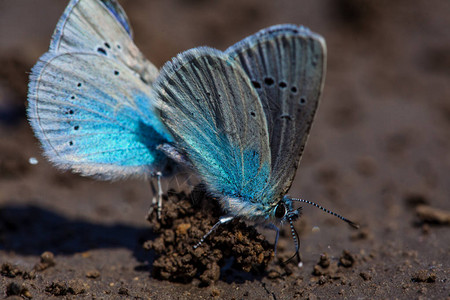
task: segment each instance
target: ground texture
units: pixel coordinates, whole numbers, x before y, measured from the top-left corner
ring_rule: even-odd
[[[445,299],[450,297],[450,67],[450,4],[447,0],[381,1],[332,0],[324,1],[218,1],[186,0],[122,2],[134,28],[136,42],[149,59],[159,66],[181,51],[201,45],[223,49],[264,27],[280,23],[304,24],[324,36],[328,46],[328,70],[324,93],[298,173],[289,194],[317,202],[361,224],[360,231],[351,230],[346,224],[311,207],[305,207],[296,227],[301,237],[303,268],[279,263],[294,253],[288,227],[283,231],[275,258],[272,251],[273,233],[259,230],[267,239],[242,223],[235,222],[213,235],[206,244],[194,251],[190,247],[218,218],[220,213],[214,204],[192,205],[187,195],[173,193],[166,197],[165,215],[159,224],[153,216],[145,220],[151,195],[148,183],[141,181],[101,182],[58,171],[45,160],[25,118],[27,74],[40,55],[46,51],[52,31],[66,3],[58,0],[2,0],[0,7],[0,297],[107,299],[272,299]],[[37,158],[38,164],[29,164],[30,157]]]

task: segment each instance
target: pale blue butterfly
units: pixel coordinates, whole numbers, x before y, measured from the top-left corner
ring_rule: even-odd
[[[69,169],[75,172],[105,180],[113,180],[133,176],[158,176],[158,185],[161,173],[168,173],[173,163],[157,146],[173,140],[155,113],[152,95],[152,85],[158,75],[158,69],[147,60],[133,43],[131,29],[126,14],[115,0],[71,0],[58,23],[52,38],[49,51],[42,56],[32,70],[30,78],[28,98],[28,117],[34,131],[41,142],[46,156],[61,169]],[[161,190],[159,196],[159,205],[161,201]]]
[[[314,205],[355,226],[352,222],[310,201],[285,196],[292,183],[301,155],[303,151],[323,87],[326,67],[326,47],[323,38],[305,28],[292,25],[278,25],[263,30],[234,45],[224,52],[205,47],[192,49],[180,54],[162,68],[160,75],[156,81],[154,90],[158,99],[157,107],[165,125],[175,140],[175,148],[185,155],[186,160],[199,175],[210,193],[219,200],[227,214],[203,237],[196,247],[220,225],[238,217],[265,223],[277,231],[277,240],[279,231],[275,224],[289,222],[296,247],[296,254],[300,264],[299,243],[293,224],[299,215],[299,209],[293,209],[293,200]]]

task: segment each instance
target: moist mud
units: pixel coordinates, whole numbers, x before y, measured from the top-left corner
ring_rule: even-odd
[[[188,196],[183,193],[171,193],[164,199],[161,219],[158,219],[156,209],[148,217],[154,231],[160,235],[154,240],[150,240],[144,243],[144,248],[155,251],[158,256],[153,263],[152,275],[159,279],[180,282],[189,282],[196,278],[200,279],[202,284],[208,285],[225,275],[221,273],[229,268],[239,271],[249,272],[262,275],[274,255],[274,246],[267,241],[253,226],[249,226],[243,221],[236,219],[227,224],[223,224],[214,232],[198,247],[194,249],[195,245],[199,242],[203,235],[209,231],[223,213],[216,199],[207,196],[201,189],[196,189]]]

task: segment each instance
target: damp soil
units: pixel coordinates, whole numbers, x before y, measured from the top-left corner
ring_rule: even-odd
[[[188,197],[183,193],[173,193],[169,191],[169,196],[165,199],[163,208],[161,212],[161,217],[158,217],[157,209],[153,209],[148,219],[152,226],[153,231],[160,235],[155,239],[144,242],[144,249],[154,250],[157,256],[152,266],[152,276],[159,279],[180,282],[191,282],[194,278],[198,278],[204,286],[212,284],[222,277],[233,276],[232,270],[250,272],[256,276],[263,274],[274,255],[273,246],[252,226],[248,226],[242,221],[237,219],[221,226],[199,245],[199,242],[204,234],[209,231],[223,213],[217,201],[206,194],[203,187],[196,187]]]
[[[202,44],[223,49],[264,27],[281,23],[303,24],[325,36],[328,48],[328,70],[323,96],[299,170],[289,194],[316,202],[360,224],[360,230],[352,230],[347,224],[306,205],[295,226],[300,237],[303,266],[299,268],[295,260],[282,264],[295,253],[289,228],[282,229],[276,255],[273,251],[274,232],[237,220],[221,227],[196,249],[192,248],[223,214],[214,199],[197,191],[192,195],[184,177],[164,181],[165,196],[161,221],[153,214],[146,218],[152,195],[148,182],[137,180],[102,182],[58,171],[46,161],[26,121],[25,112],[28,73],[39,56],[46,51],[52,31],[66,4],[57,0],[3,0],[0,4],[0,297],[15,299],[369,299],[445,299],[450,297],[450,178],[450,33],[449,4],[447,0],[381,1],[333,0],[315,1],[219,1],[185,0],[163,1],[121,1],[133,25],[136,42],[145,55],[159,67],[179,52]]]

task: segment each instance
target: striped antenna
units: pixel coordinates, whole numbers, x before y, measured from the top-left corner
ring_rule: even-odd
[[[300,255],[300,241],[298,238],[298,234],[295,229],[291,218],[288,217],[289,224],[291,229],[291,233],[294,241],[295,249],[295,254],[282,264],[286,264],[296,257],[298,262],[298,267],[302,267],[303,265]]]
[[[359,229],[359,225],[338,214],[331,211],[313,202],[307,200],[294,198],[289,198],[290,200],[300,202],[306,203],[316,207],[327,213],[332,215],[346,222],[354,228]]]

